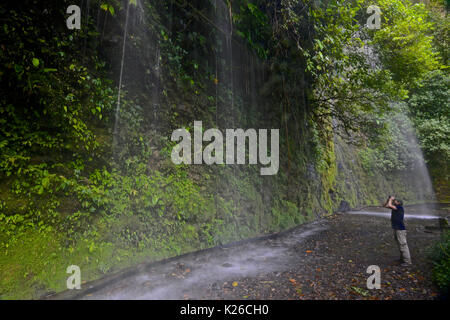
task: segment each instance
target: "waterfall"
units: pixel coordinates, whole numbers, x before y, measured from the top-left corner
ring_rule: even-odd
[[[134,0],[123,0],[124,11],[122,16],[123,26],[122,36],[120,44],[120,60],[117,56],[119,50],[117,38],[109,41],[116,43],[117,49],[111,52],[113,56],[111,58],[119,75],[118,80],[118,92],[114,117],[113,140],[113,147],[116,160],[118,153],[125,154],[130,150],[125,150],[127,144],[122,143],[132,136],[129,136],[136,126],[150,128],[146,132],[155,136],[160,122],[164,120],[158,117],[160,109],[160,96],[162,71],[161,64],[161,51],[157,33],[159,29],[154,27],[158,22],[153,20],[150,13],[154,8],[152,4]],[[124,101],[134,101],[123,111]]]
[[[128,26],[129,14],[130,2],[131,1],[127,0],[125,24],[123,37],[122,48],[122,54],[120,68],[119,84],[118,91],[117,103],[115,113],[115,120],[113,138],[114,136],[114,145],[116,145],[117,141],[118,127],[120,114],[119,116],[120,109],[121,95],[122,85],[125,56],[126,43]]]
[[[392,110],[385,120],[388,127],[387,135],[383,138],[390,140],[382,146],[378,144],[367,147],[376,152],[374,157],[363,160],[360,153],[362,147],[357,147],[335,133],[334,143],[338,173],[338,191],[346,201],[353,199],[352,206],[365,206],[368,194],[377,194],[378,203],[371,204],[379,204],[386,199],[389,194],[404,200],[406,205],[411,204],[426,203],[431,204],[436,201],[432,183],[423,154],[416,136],[415,130],[407,114],[406,105],[399,103],[392,106]]]
[[[417,202],[423,203],[428,202],[434,203],[436,200],[430,175],[424,158],[423,153],[418,141],[415,130],[410,119],[409,118],[406,111],[406,107],[402,105],[398,105],[398,112],[392,117],[392,125],[398,125],[401,141],[404,141],[405,150],[407,154],[404,160],[408,162],[410,174],[408,181],[411,183],[415,193]]]

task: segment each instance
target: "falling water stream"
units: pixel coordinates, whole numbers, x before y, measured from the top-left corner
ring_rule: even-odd
[[[239,127],[245,125],[241,112],[241,106],[236,99],[242,96],[250,102],[250,106],[243,106],[247,109],[251,107],[257,107],[257,88],[260,84],[264,76],[258,73],[258,63],[254,56],[242,51],[233,38],[233,18],[230,5],[221,0],[215,0],[213,6],[213,18],[206,17],[188,2],[183,2],[182,7],[186,11],[189,7],[196,14],[196,18],[216,29],[216,41],[213,66],[215,79],[214,93],[215,99],[215,124],[219,129]],[[146,88],[151,96],[146,103],[151,104],[144,116],[151,117],[155,137],[157,132],[159,105],[159,92],[162,88],[161,77],[161,49],[157,36],[151,34],[149,24],[154,22],[144,21],[139,25],[136,18],[136,12],[140,12],[143,17],[145,9],[140,0],[135,3],[128,0],[124,0],[125,18],[121,47],[120,72],[118,84],[118,91],[113,134],[114,146],[117,147],[121,113],[121,99],[125,81],[135,78],[139,78],[143,72],[142,65],[146,68],[149,75],[145,74]],[[396,126],[402,140],[407,141],[404,152],[407,156],[412,173],[407,176],[404,181],[405,189],[414,189],[414,198],[409,202],[422,203],[435,201],[432,183],[412,124],[405,112],[400,109],[391,120],[391,125]],[[335,149],[338,166],[346,182],[352,193],[358,194],[362,183],[352,170],[345,157],[344,142],[335,140]],[[128,41],[134,37],[145,43],[143,50],[127,49]],[[367,54],[371,64],[375,66],[377,62],[373,52],[369,50]],[[219,176],[216,180],[216,193],[219,194],[221,180]],[[238,202],[238,195],[233,193],[234,205]],[[380,194],[387,196],[387,190],[379,190]],[[402,191],[398,191],[396,196],[402,198]],[[143,60],[140,66],[135,60]],[[233,173],[236,179],[236,170],[234,166]]]
[[[407,152],[412,158],[410,180],[411,181],[416,194],[418,203],[435,203],[436,199],[430,175],[424,158],[423,153],[418,141],[415,130],[410,119],[404,110],[400,110],[400,112],[394,120],[396,123],[400,123],[400,130],[402,138],[407,142],[406,145]]]
[[[126,1],[127,3],[126,15],[124,31],[123,37],[122,48],[122,54],[120,68],[119,84],[117,102],[115,114],[114,134],[114,138],[115,140],[118,132],[118,130],[119,117],[121,98],[122,83],[123,77],[123,73],[125,57],[126,41],[127,37],[128,23],[129,17],[130,1]]]

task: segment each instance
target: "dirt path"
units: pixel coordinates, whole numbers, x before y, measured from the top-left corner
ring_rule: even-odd
[[[201,252],[166,263],[143,269],[137,274],[120,279],[100,289],[77,297],[83,299],[434,299],[437,295],[437,289],[431,282],[431,264],[428,258],[429,249],[440,236],[439,231],[425,232],[424,225],[437,225],[436,216],[449,213],[417,208],[406,208],[405,222],[408,230],[408,241],[414,266],[405,268],[398,265],[398,250],[394,242],[387,211],[375,209],[362,212],[354,212],[338,215],[310,224],[299,227],[288,233],[274,239],[259,240],[234,247]],[[381,290],[368,290],[366,286],[367,277],[366,270],[369,265],[378,265],[381,270]],[[70,293],[65,293],[58,298],[71,298]]]

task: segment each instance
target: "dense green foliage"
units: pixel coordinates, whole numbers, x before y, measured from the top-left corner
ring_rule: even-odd
[[[442,201],[448,201],[449,194],[449,182],[450,174],[449,170],[450,156],[450,81],[448,73],[444,73],[440,71],[435,71],[426,75],[418,87],[413,90],[408,101],[408,107],[415,125],[418,137],[420,141],[430,168],[433,178],[436,191]]]
[[[448,295],[450,287],[450,232],[443,232],[442,240],[435,245],[432,252],[431,257],[433,261],[433,280],[441,290],[442,294]]]
[[[201,0],[185,2],[90,1],[90,15],[83,11],[83,28],[69,31],[65,25],[67,2],[27,0],[22,5],[28,11],[20,11],[12,4],[0,4],[2,36],[0,46],[0,215],[0,297],[33,297],[64,289],[67,261],[80,266],[87,281],[145,259],[157,259],[261,234],[286,229],[331,212],[345,199],[353,206],[378,203],[386,191],[404,193],[413,201],[415,192],[394,182],[409,171],[413,162],[403,131],[411,129],[403,114],[410,113],[430,165],[448,170],[449,148],[447,46],[448,19],[438,4],[430,8],[404,0],[377,0],[383,14],[381,31],[364,28],[366,1],[298,1],[237,0],[228,2]],[[261,177],[257,168],[250,166],[175,166],[170,159],[172,130],[182,127],[192,130],[193,120],[200,120],[208,127],[229,128],[280,128],[280,169],[277,176]],[[448,186],[448,175],[438,185]],[[118,104],[119,74],[122,85]],[[352,173],[353,183],[347,181]]]
[[[420,84],[420,87],[414,89],[408,101],[409,109],[416,124],[419,137],[422,142],[424,151],[428,154],[428,158],[439,161],[443,164],[448,163],[450,156],[450,84],[450,78],[448,74],[444,74],[439,71],[428,73]]]

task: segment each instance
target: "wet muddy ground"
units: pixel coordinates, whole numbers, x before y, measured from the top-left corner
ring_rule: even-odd
[[[440,230],[430,231],[424,226],[438,226],[437,217],[448,215],[448,211],[417,207],[413,208],[406,207],[405,222],[407,229],[407,238],[413,262],[412,267],[403,267],[398,264],[399,253],[394,240],[389,218],[391,214],[385,209],[372,208],[368,210],[335,215],[310,224],[301,226],[276,238],[258,240],[232,247],[200,252],[151,267],[147,267],[136,274],[114,281],[98,290],[94,287],[89,291],[73,296],[69,293],[58,296],[61,298],[100,299],[364,299],[436,299],[438,295],[437,289],[431,282],[431,263],[429,259],[429,249],[440,237]],[[366,283],[369,276],[366,271],[370,265],[378,265],[381,270],[381,289],[368,289]]]

